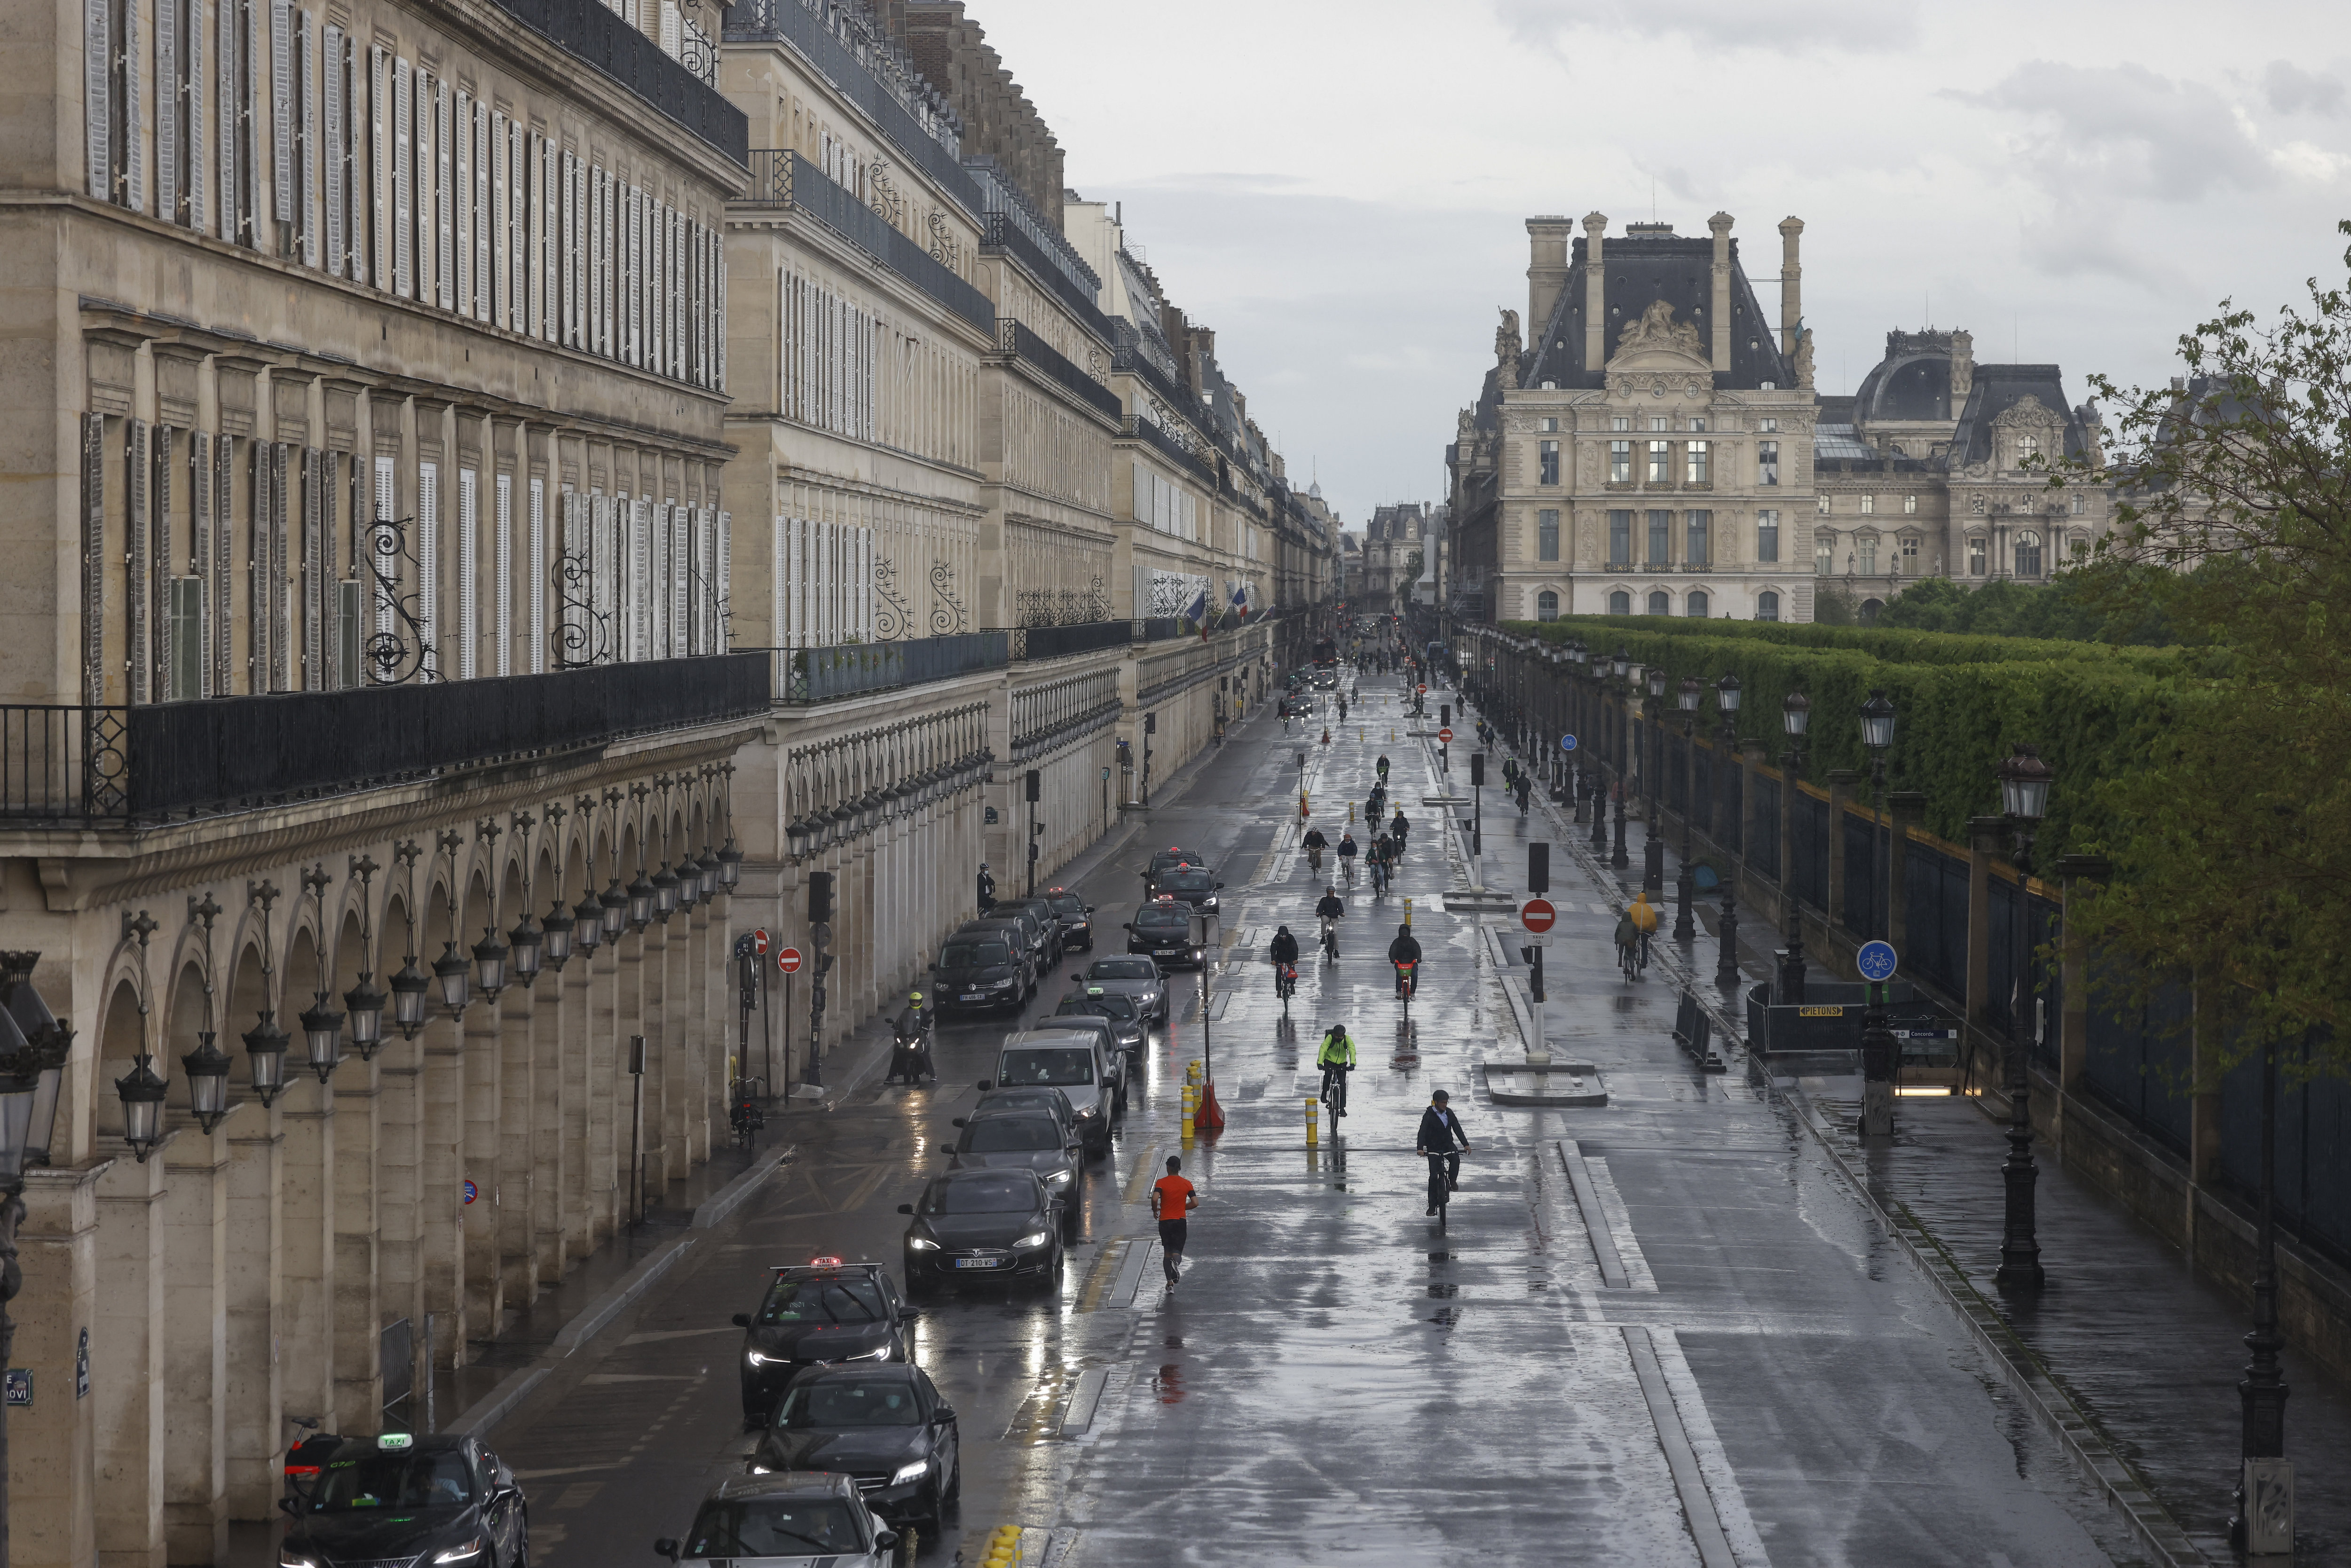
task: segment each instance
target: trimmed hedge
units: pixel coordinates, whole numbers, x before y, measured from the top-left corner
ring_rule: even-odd
[[[1743,689],[1738,735],[1766,746],[1775,762],[1787,745],[1780,705],[1786,693],[1802,690],[1813,701],[1804,773],[1817,782],[1832,768],[1868,769],[1857,712],[1873,689],[1883,689],[1900,716],[1887,761],[1887,789],[1922,791],[1929,831],[1965,843],[1967,821],[2000,811],[1996,768],[2014,741],[2035,742],[2056,777],[2033,857],[2045,869],[2058,854],[2113,842],[2116,835],[2095,797],[2097,781],[2156,761],[2166,732],[2200,695],[2179,651],[1911,632],[1646,617],[1578,617],[1507,629],[1557,643],[1580,635],[1593,648],[1625,649],[1634,662],[1711,682],[1735,671]],[[1716,733],[1720,720],[1710,693],[1699,714],[1701,734]]]

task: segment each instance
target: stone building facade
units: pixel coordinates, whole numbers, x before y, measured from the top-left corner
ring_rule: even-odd
[[[1447,452],[1453,527],[1452,610],[1469,618],[1541,620],[1571,613],[1667,614],[1807,621],[1824,580],[1850,593],[1865,617],[1922,572],[1978,583],[2001,576],[2036,580],[2102,533],[2111,510],[2104,494],[2085,486],[2050,490],[2048,462],[2095,449],[2095,410],[2067,406],[2057,366],[1975,364],[1967,332],[1890,333],[1886,355],[1852,398],[1817,392],[1810,332],[1802,327],[1801,219],[1783,220],[1776,329],[1742,264],[1729,214],[1716,214],[1705,239],[1676,235],[1669,224],[1635,224],[1612,240],[1604,216],[1530,218],[1529,340],[1521,343],[1519,312],[1505,309],[1479,401],[1461,412]]]

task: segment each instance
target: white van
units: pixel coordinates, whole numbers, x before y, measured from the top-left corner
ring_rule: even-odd
[[[1098,1036],[1064,1029],[1013,1032],[1001,1042],[996,1078],[978,1084],[983,1092],[995,1088],[1057,1087],[1066,1094],[1077,1114],[1081,1143],[1090,1154],[1101,1156],[1108,1152],[1113,1123],[1118,1113],[1115,1077]]]

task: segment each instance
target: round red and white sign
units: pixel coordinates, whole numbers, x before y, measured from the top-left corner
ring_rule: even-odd
[[[1556,916],[1555,908],[1550,901],[1538,897],[1530,899],[1522,907],[1520,912],[1522,924],[1529,931],[1536,933],[1547,932],[1553,925]]]
[[[777,964],[779,970],[787,974],[795,973],[802,965],[802,954],[797,947],[786,946],[780,948],[777,956]]]
[[[1441,728],[1437,734],[1441,743],[1448,744],[1453,737],[1453,733],[1449,727]]]
[[[757,954],[763,956],[767,953],[768,946],[768,936],[764,928],[757,928],[753,934],[755,949]]]

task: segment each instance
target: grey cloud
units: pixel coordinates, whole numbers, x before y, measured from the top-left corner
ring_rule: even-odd
[[[2022,174],[2044,188],[2064,206],[2083,193],[2175,203],[2200,200],[2217,192],[2256,188],[2269,183],[2273,172],[2222,96],[2210,86],[2162,77],[2136,64],[2088,68],[2045,60],[2022,65],[1986,92],[1950,96],[2017,119],[2012,133],[2021,137]]]
[[[2310,112],[2330,115],[2342,114],[2346,105],[2346,89],[2342,80],[2327,75],[2306,71],[2283,59],[2271,61],[2262,75],[2262,86],[2270,108],[2277,113],[2290,115]]]
[[[1886,52],[1908,47],[1919,42],[1923,0],[1886,0],[1858,9],[1841,0],[1788,0],[1766,9],[1744,0],[1592,0],[1572,5],[1557,0],[1492,0],[1497,17],[1520,42],[1572,53],[1560,46],[1559,35],[1568,29],[1633,34],[1651,37],[1682,37],[1710,49],[1741,49],[1787,55]]]

